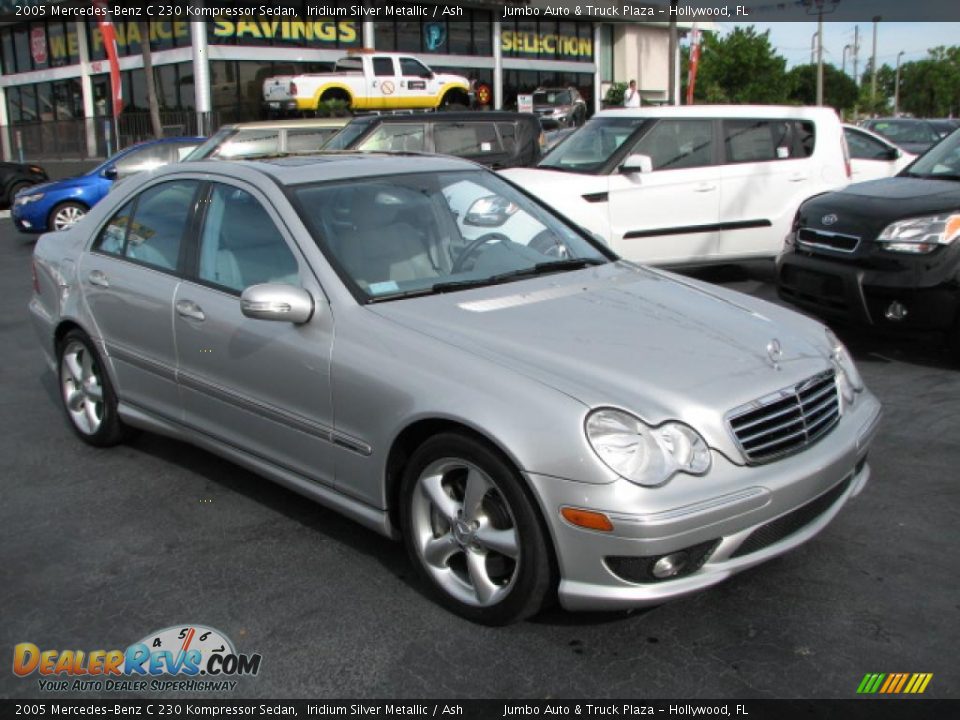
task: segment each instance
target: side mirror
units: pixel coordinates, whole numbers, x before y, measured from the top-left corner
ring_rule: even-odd
[[[119,176],[116,166],[111,165],[103,169],[101,174],[103,178],[113,181],[117,180]]]
[[[504,224],[512,214],[518,210],[518,206],[505,198],[495,195],[489,195],[478,199],[471,205],[464,218],[464,225],[479,227],[498,227]]]
[[[900,149],[893,147],[889,147],[887,153],[887,159],[891,160],[895,160],[899,159],[902,155]]]
[[[653,171],[652,157],[642,154],[631,154],[625,159],[620,168],[620,173],[649,173]]]
[[[312,296],[304,289],[290,285],[275,283],[267,283],[247,287],[241,294],[241,310],[244,316],[254,319],[290,322],[296,324],[303,324],[310,320],[314,312],[314,302]]]

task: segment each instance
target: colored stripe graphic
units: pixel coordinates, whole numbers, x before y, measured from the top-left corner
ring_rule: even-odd
[[[923,694],[933,677],[933,673],[866,673],[855,691],[859,694]]]

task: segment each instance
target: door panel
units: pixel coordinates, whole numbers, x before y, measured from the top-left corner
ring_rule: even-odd
[[[196,277],[181,284],[174,299],[174,323],[186,423],[235,446],[283,466],[309,478],[332,485],[330,363],[333,335],[332,317],[321,290],[279,222],[279,218],[253,189],[216,183],[211,186],[204,224],[200,234]],[[239,293],[246,287],[267,281],[303,286],[314,297],[316,308],[313,318],[305,325],[249,319],[241,313]]]
[[[398,60],[400,68],[399,96],[404,100],[400,107],[418,108],[434,106],[434,99],[437,89],[437,81],[432,77],[430,72],[420,61],[410,57],[400,57]]]
[[[660,120],[629,152],[646,155],[652,159],[653,172],[616,173],[610,177],[609,194],[610,223],[614,249],[628,259],[663,264],[690,262],[711,257],[716,252],[720,189],[720,170],[714,163],[713,120]]]

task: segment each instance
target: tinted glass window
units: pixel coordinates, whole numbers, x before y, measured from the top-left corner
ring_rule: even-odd
[[[114,164],[120,177],[125,177],[143,171],[154,169],[170,162],[170,148],[164,144],[159,144],[132,151]]]
[[[401,73],[403,76],[422,77],[428,76],[429,72],[425,66],[418,61],[412,58],[399,58]]]
[[[375,76],[394,76],[394,71],[393,62],[391,58],[373,58],[373,71]]]
[[[612,157],[633,134],[650,121],[639,118],[598,118],[590,121],[561,146],[552,152],[539,163],[540,167],[571,170],[576,172],[597,173],[610,161]]]
[[[814,123],[807,121],[794,121],[793,128],[796,135],[794,146],[795,157],[809,157],[813,155],[815,148],[815,128]]]
[[[299,130],[287,130],[286,151],[290,153],[310,153],[317,152],[332,136],[338,132],[338,128],[319,128]]]
[[[791,122],[778,120],[723,120],[727,163],[760,162],[786,159],[796,156],[792,151]]]
[[[365,151],[371,151],[400,152],[405,151],[416,152],[424,150],[424,128],[422,124],[384,124],[379,127],[367,138],[358,145],[358,149]]]
[[[194,197],[199,183],[195,181],[174,181],[156,185],[139,195],[132,219],[128,225],[123,256],[155,267],[170,270],[176,269],[181,242],[194,206]]]
[[[503,152],[493,123],[436,123],[434,127],[434,135],[435,149],[437,153],[462,156]]]
[[[923,121],[908,121],[879,121],[872,125],[871,129],[883,135],[896,143],[932,143],[940,139],[937,133]]]
[[[125,242],[127,229],[134,205],[134,201],[130,201],[119,210],[108,222],[101,231],[100,235],[93,248],[102,252],[117,255],[122,255]]]
[[[888,147],[877,140],[855,130],[845,129],[844,131],[851,157],[855,159],[872,160],[890,160]]]
[[[713,133],[711,120],[662,120],[643,136],[631,150],[631,154],[643,154],[651,157],[654,170],[669,170],[707,166],[713,164]]]
[[[298,264],[272,219],[259,201],[246,191],[222,184],[214,184],[211,191],[200,242],[199,279],[238,292],[251,285],[270,282],[294,284],[298,278]]]

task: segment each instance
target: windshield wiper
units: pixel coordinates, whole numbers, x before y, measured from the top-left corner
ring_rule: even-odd
[[[571,258],[566,259],[539,263],[530,267],[498,274],[482,278],[457,281],[451,281],[434,284],[431,289],[436,293],[440,293],[476,287],[499,284],[526,277],[531,277],[556,272],[581,269],[592,266],[606,264],[609,260],[598,258]]]

